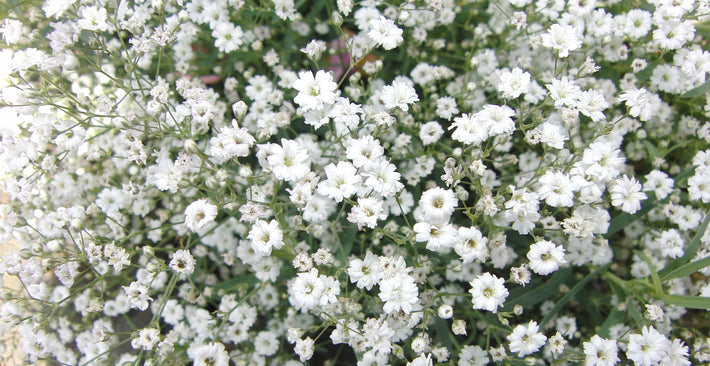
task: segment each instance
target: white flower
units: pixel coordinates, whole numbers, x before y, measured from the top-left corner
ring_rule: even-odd
[[[564,148],[564,142],[569,139],[567,135],[567,131],[559,124],[553,123],[547,120],[537,127],[541,133],[541,137],[540,142],[541,142],[551,147],[556,149],[560,149]]]
[[[239,25],[235,25],[226,21],[218,21],[212,28],[212,37],[216,39],[214,45],[218,48],[220,52],[228,53],[236,50],[244,43],[243,39],[244,33]]]
[[[519,97],[523,93],[527,93],[531,83],[531,77],[530,73],[524,71],[518,67],[516,67],[511,71],[502,72],[499,78],[498,91],[504,99],[511,99]]]
[[[586,116],[592,119],[592,121],[597,122],[607,118],[602,111],[609,107],[609,103],[605,99],[603,94],[597,90],[591,89],[592,90],[585,91],[580,94],[578,102],[576,106],[579,111]]]
[[[476,277],[470,284],[473,287],[468,291],[472,296],[473,309],[480,309],[489,311],[496,313],[499,307],[503,307],[506,299],[509,293],[505,286],[504,287],[505,280],[487,272]]]
[[[405,112],[409,110],[408,105],[419,101],[416,91],[413,86],[406,82],[401,80],[394,80],[392,85],[387,85],[382,88],[381,99],[385,107],[389,109],[398,108]]]
[[[330,276],[320,275],[319,278],[323,283],[324,289],[321,295],[319,303],[321,306],[325,306],[329,304],[334,304],[338,302],[338,296],[340,293],[340,284],[338,280]]]
[[[50,1],[45,1],[42,8],[48,18],[52,17],[57,18],[72,5],[77,1],[75,0],[52,0]]]
[[[673,190],[674,180],[668,176],[665,172],[658,170],[654,170],[646,175],[646,181],[643,185],[643,191],[648,192],[653,191],[658,199],[663,199],[667,197]]]
[[[193,344],[189,347],[187,353],[188,357],[194,360],[194,366],[229,366],[229,356],[223,344],[218,342],[211,342],[203,345]]]
[[[404,41],[402,35],[404,31],[395,25],[393,21],[381,15],[379,19],[372,19],[368,22],[370,29],[368,35],[377,45],[381,45],[386,50],[390,50],[395,48]]]
[[[666,366],[688,366],[692,364],[688,359],[689,354],[689,350],[687,346],[679,339],[674,339],[668,350],[667,349],[666,354],[660,364]]]
[[[419,136],[422,141],[423,145],[429,145],[434,143],[438,141],[444,133],[443,129],[439,123],[435,121],[431,121],[424,124],[420,127]]]
[[[585,356],[586,354],[585,363],[586,366],[612,366],[619,362],[617,345],[616,340],[609,340],[602,338],[598,335],[594,335],[589,342],[584,342],[583,346]]]
[[[454,118],[454,122],[450,125],[449,129],[455,129],[451,136],[455,140],[468,145],[479,145],[489,137],[488,126],[484,124],[476,114],[470,115],[465,113],[460,117]]]
[[[208,225],[214,221],[218,213],[217,206],[204,199],[200,199],[190,204],[185,211],[185,224],[188,229],[198,234],[208,227]]]
[[[368,250],[363,261],[357,257],[350,260],[347,272],[350,279],[351,283],[356,283],[357,288],[370,290],[371,288],[383,278],[383,274],[378,257]]]
[[[174,252],[171,260],[169,265],[174,271],[188,275],[193,273],[196,262],[194,258],[191,254],[189,250],[178,249]]]
[[[432,354],[420,354],[419,356],[406,364],[406,366],[433,366]]]
[[[289,302],[298,310],[309,310],[320,304],[321,297],[325,289],[325,284],[321,278],[319,278],[317,269],[313,268],[308,272],[304,272],[298,273],[297,278],[288,286]]]
[[[456,241],[457,230],[450,224],[432,224],[425,222],[419,222],[414,225],[413,229],[416,234],[415,239],[418,242],[427,242],[426,249],[442,253],[448,252]]]
[[[383,158],[371,160],[362,167],[362,172],[361,174],[364,180],[364,186],[370,189],[384,198],[390,197],[402,190],[404,186],[400,181],[401,174],[396,171],[396,166]]]
[[[379,281],[380,292],[378,296],[384,303],[383,309],[385,313],[390,314],[401,311],[407,314],[411,313],[413,309],[413,305],[418,302],[418,289],[412,277],[405,274],[400,274],[393,277]]]
[[[299,91],[294,101],[304,109],[304,111],[323,109],[326,105],[329,106],[335,102],[337,86],[331,74],[319,69],[314,77],[312,71],[303,71],[299,73],[299,78],[293,82],[293,88]]]
[[[653,39],[655,44],[660,48],[666,50],[672,50],[679,49],[687,42],[693,39],[695,35],[695,27],[690,20],[669,20],[661,23],[658,28],[653,31]]]
[[[317,194],[310,197],[303,209],[302,215],[304,220],[311,223],[324,222],[337,208],[337,206],[333,204],[333,200]]]
[[[547,349],[549,351],[556,357],[560,356],[564,351],[565,346],[568,342],[563,338],[562,334],[558,331],[555,335],[551,336],[548,340],[548,344]]]
[[[695,174],[688,179],[688,191],[690,200],[696,201],[701,199],[703,203],[710,203],[710,169],[706,168],[697,168]]]
[[[271,356],[275,354],[279,349],[280,345],[277,334],[271,331],[260,331],[256,336],[253,341],[254,347],[255,352],[260,355],[265,356]]]
[[[648,91],[644,88],[639,88],[641,89],[627,90],[621,93],[619,97],[619,101],[623,101],[629,109],[629,114],[634,117],[638,117],[642,121],[648,121],[655,116],[661,107],[660,98],[656,95]]]
[[[325,41],[313,39],[314,40],[309,41],[306,47],[300,49],[300,51],[306,54],[310,59],[314,60],[318,60],[326,49],[326,43]]]
[[[314,340],[309,337],[304,338],[306,339],[298,339],[294,347],[294,352],[298,355],[301,362],[305,362],[309,360],[313,356],[314,350]]]
[[[641,191],[642,187],[640,183],[633,177],[630,178],[625,175],[621,178],[615,179],[609,189],[613,207],[619,207],[622,211],[633,214],[637,212],[641,207],[641,201],[646,199],[647,195]]]
[[[458,366],[480,366],[485,365],[489,363],[488,352],[483,349],[479,346],[475,345],[467,345],[463,346],[459,355],[459,359]]]
[[[156,328],[150,327],[152,328],[144,328],[139,331],[136,337],[131,340],[131,346],[135,349],[140,349],[148,351],[153,349],[153,348],[160,340],[160,330]]]
[[[372,135],[367,135],[358,139],[351,139],[348,141],[345,153],[347,158],[351,160],[356,168],[362,167],[372,161],[376,160],[384,154],[384,149],[381,145],[379,140],[375,139]]]
[[[269,223],[263,220],[259,220],[254,223],[247,237],[247,238],[251,240],[251,247],[254,251],[256,253],[262,256],[267,256],[271,254],[272,248],[279,249],[284,246],[283,237],[283,233],[277,221],[272,219]]]
[[[599,140],[590,144],[588,148],[584,150],[582,162],[586,167],[584,172],[586,176],[590,176],[602,182],[607,182],[621,174],[619,170],[623,168],[625,160],[621,154],[621,150],[614,144],[608,141]]]
[[[509,342],[510,352],[517,353],[520,358],[536,352],[546,343],[547,337],[543,334],[538,332],[539,326],[535,321],[531,321],[526,325],[519,325],[514,328],[511,334],[506,337]]]
[[[436,112],[439,117],[447,120],[451,120],[451,119],[455,114],[459,113],[456,103],[456,99],[448,96],[444,96],[437,100],[437,105]]]
[[[104,32],[108,30],[108,24],[106,23],[107,17],[107,12],[106,8],[94,6],[84,6],[79,9],[79,15],[81,18],[77,21],[77,25],[81,28],[91,31],[100,31]]]
[[[569,56],[569,52],[578,49],[582,46],[582,40],[578,37],[578,33],[574,26],[568,25],[553,24],[541,37],[542,39],[542,45],[545,47],[551,48],[557,51],[560,58],[565,58]]]
[[[281,139],[281,145],[272,144],[272,148],[266,159],[271,170],[276,178],[291,182],[297,181],[304,177],[310,170],[310,159],[308,150],[296,141],[293,140]]]
[[[61,264],[57,267],[54,272],[57,278],[63,285],[67,287],[71,287],[74,283],[75,278],[79,275],[79,267],[80,263],[76,261],[72,261]]]
[[[464,263],[470,263],[476,260],[483,262],[489,257],[489,251],[487,247],[488,238],[484,237],[480,231],[474,227],[466,228],[468,227],[460,227],[457,231],[456,243],[454,245],[454,249],[461,258]]]
[[[363,225],[373,230],[377,225],[377,220],[386,220],[387,216],[384,210],[382,201],[374,197],[358,198],[357,205],[353,206],[347,217],[348,221],[358,224],[358,229],[362,229]]]
[[[531,270],[536,273],[542,275],[547,275],[559,269],[560,266],[567,263],[567,261],[564,256],[566,252],[562,246],[555,246],[554,242],[544,240],[531,244],[527,257],[530,262],[529,265]]]
[[[649,366],[658,364],[666,354],[671,345],[671,341],[667,339],[664,335],[658,332],[654,327],[643,326],[641,334],[630,334],[626,354],[629,360],[632,360],[636,366]]]
[[[662,232],[659,238],[654,241],[655,248],[660,249],[662,255],[666,257],[672,258],[676,258],[684,255],[684,248],[685,242],[679,231],[675,229],[670,229]]]
[[[572,183],[568,175],[558,171],[548,171],[544,175],[539,178],[537,192],[541,200],[544,199],[547,204],[554,207],[570,207],[574,205],[574,192]]]
[[[236,120],[232,120],[232,127],[223,127],[217,136],[211,138],[210,145],[209,154],[221,160],[225,161],[233,157],[244,157],[249,155],[249,150],[256,142],[254,138],[245,127],[239,128]]]
[[[132,281],[129,286],[122,286],[122,287],[126,294],[131,308],[135,308],[143,311],[147,309],[149,305],[149,302],[153,300],[152,298],[148,296],[148,288],[144,285],[136,281]]]
[[[440,318],[445,319],[450,319],[453,315],[453,307],[447,304],[443,304],[437,309],[437,313]]]
[[[357,170],[351,163],[341,161],[336,165],[331,163],[324,168],[327,178],[328,179],[318,184],[318,193],[333,199],[337,202],[341,202],[344,198],[348,198],[357,192],[358,185],[361,181],[361,177],[357,174]]]
[[[505,105],[501,106],[488,104],[483,107],[482,111],[478,112],[476,115],[480,122],[485,126],[487,126],[489,135],[493,136],[501,134],[510,135],[515,131],[515,123],[511,117],[515,115],[515,111],[511,108]]]
[[[651,30],[652,24],[651,14],[647,11],[640,9],[633,9],[625,14],[624,23],[624,29],[623,30],[626,35],[635,40],[642,38]]]
[[[419,203],[419,207],[422,215],[422,221],[433,222],[448,222],[458,204],[458,201],[453,191],[449,189],[447,190],[440,187],[436,187],[427,190],[422,193]]]
[[[580,87],[570,80],[565,75],[560,79],[553,78],[550,84],[545,85],[549,91],[552,98],[555,102],[555,107],[560,107],[564,106],[571,107],[575,106],[582,91]]]

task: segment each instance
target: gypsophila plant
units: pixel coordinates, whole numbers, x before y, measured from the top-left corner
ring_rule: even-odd
[[[0,5],[0,176],[0,242],[8,248],[1,259],[0,322],[2,364],[47,362],[64,365],[496,365],[700,365],[710,363],[710,103],[710,2],[706,0],[361,0],[4,0]]]

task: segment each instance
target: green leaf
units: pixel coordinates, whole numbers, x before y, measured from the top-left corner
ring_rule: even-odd
[[[546,300],[559,292],[559,286],[567,281],[572,272],[572,268],[568,267],[557,271],[546,281],[541,285],[534,287],[527,287],[521,294],[514,297],[512,296],[507,300],[503,311],[512,311],[513,307],[518,304],[522,305],[526,309]]]
[[[708,297],[691,296],[673,295],[663,294],[663,295],[656,297],[660,300],[667,304],[674,305],[682,307],[691,309],[710,310],[710,298]]]
[[[695,168],[694,166],[684,171],[675,176],[674,179],[677,185],[678,184],[684,181],[690,177],[695,174]]]
[[[642,140],[642,142],[648,153],[651,158],[663,157],[652,143],[647,140]]]
[[[540,327],[544,328],[547,323],[554,318],[564,305],[572,299],[578,292],[582,290],[587,283],[600,272],[608,267],[608,265],[606,266],[600,267],[595,270],[584,278],[579,282],[563,296],[547,314],[540,323]]]
[[[513,359],[509,357],[509,358],[506,359],[504,363],[506,365],[523,366],[527,366],[528,364],[525,360],[519,359]],[[510,356],[513,357],[515,356]]]
[[[659,272],[659,275],[662,281],[678,278],[696,272],[694,271],[686,274],[685,273],[699,264],[696,264],[692,267],[685,268],[685,266],[696,254],[696,252],[701,243],[701,239],[705,232],[710,222],[710,214],[707,214],[705,218],[697,230],[695,235],[685,250],[685,254],[669,263],[664,269]],[[680,272],[676,272],[677,269]],[[694,264],[691,263],[689,266]],[[705,267],[700,267],[700,269]]]
[[[651,279],[652,281],[655,294],[660,294],[664,293],[661,281],[656,269],[653,263],[647,255],[643,251],[639,251],[635,253],[648,265],[650,272]]]
[[[633,214],[623,213],[617,216],[611,220],[608,232],[607,231],[606,237],[607,239],[627,226],[638,219],[646,215],[652,208],[656,207],[659,201],[653,200],[650,198],[642,204],[642,208],[637,213]],[[651,198],[656,196],[650,195]]]
[[[692,98],[696,97],[701,96],[710,91],[710,80],[709,80],[697,87],[688,91],[681,95],[679,96],[682,98]]]
[[[627,301],[626,307],[628,312],[637,324],[642,324],[645,320],[643,316],[639,311],[637,305],[632,301]]]
[[[220,290],[229,290],[234,289],[243,284],[250,286],[250,287],[257,283],[257,279],[252,275],[243,275],[245,276],[240,276],[236,278],[224,281],[216,285],[215,284],[215,289]]]
[[[355,229],[345,229],[342,234],[341,241],[342,246],[336,254],[338,259],[341,263],[346,264],[348,258],[352,251],[353,243],[358,231]]]
[[[602,325],[598,332],[600,336],[605,338],[609,337],[609,329],[614,325],[618,324],[622,322],[625,316],[625,312],[617,310],[617,307],[614,307]]]
[[[710,257],[706,257],[706,258],[695,261],[678,268],[665,274],[662,278],[663,281],[684,277],[692,274],[706,267],[710,266]]]
[[[451,351],[455,350],[453,343],[450,337],[452,336],[452,332],[449,331],[449,328],[446,320],[436,317],[434,324],[436,332],[438,336],[438,341],[444,346]]]

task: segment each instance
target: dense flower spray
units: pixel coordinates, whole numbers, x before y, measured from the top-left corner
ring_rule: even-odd
[[[710,338],[703,327],[705,310],[710,309],[710,216],[710,83],[710,4],[707,0],[581,1],[338,0],[334,1],[176,0],[128,1],[33,0],[0,3],[0,299],[0,364],[47,362],[68,365],[323,365],[483,365],[487,364],[684,365],[710,363]]]

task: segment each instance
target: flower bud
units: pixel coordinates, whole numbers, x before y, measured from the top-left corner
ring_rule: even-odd
[[[438,316],[443,319],[450,319],[453,315],[453,310],[452,306],[446,304],[442,304],[438,309]]]
[[[153,257],[155,256],[155,252],[153,247],[149,245],[146,245],[142,247],[142,249],[144,254],[149,257]]]
[[[331,20],[336,27],[340,27],[343,23],[343,19],[342,15],[338,12],[334,10],[331,16]]]
[[[161,266],[157,263],[153,262],[149,262],[146,266],[146,270],[150,273],[154,274],[155,273],[159,273],[161,270]]]
[[[252,43],[251,48],[255,51],[260,51],[263,47],[263,43],[259,40],[257,40]]]
[[[242,167],[241,165],[238,172],[239,176],[245,178],[251,176],[253,172],[251,168],[249,166],[243,165]]]
[[[193,154],[197,153],[199,150],[195,141],[191,139],[186,139],[188,140],[184,141],[183,146],[184,150],[188,153]]]
[[[404,23],[410,18],[410,14],[409,11],[404,10],[400,12],[398,19],[400,23]]]
[[[242,119],[246,114],[248,110],[248,106],[247,105],[244,101],[241,100],[236,102],[232,105],[232,110],[237,121],[241,121]]]
[[[466,325],[465,321],[461,319],[458,319],[453,322],[452,326],[452,330],[455,335],[467,335]]]
[[[62,66],[65,70],[70,71],[75,70],[78,66],[78,61],[76,57],[75,56],[70,54],[66,54],[63,61]]]
[[[214,176],[209,176],[205,181],[206,186],[211,189],[215,190],[215,189],[219,188],[220,184],[218,179]]]
[[[34,243],[31,248],[31,252],[35,255],[38,255],[42,253],[43,251],[43,246],[39,243]]]
[[[189,15],[187,11],[183,10],[181,10],[178,14],[178,19],[180,23],[184,23],[188,21],[189,19]]]

